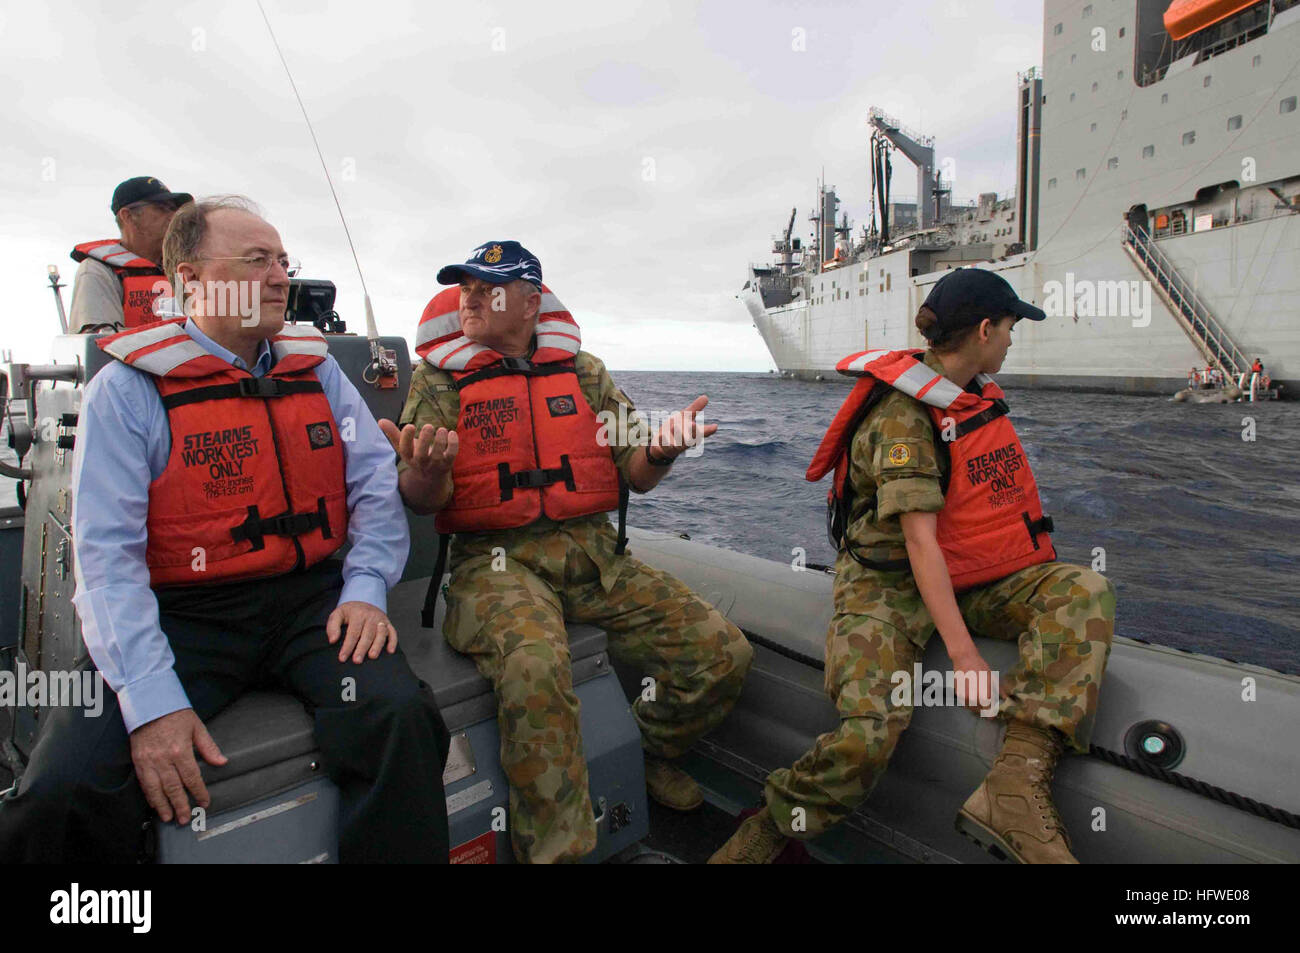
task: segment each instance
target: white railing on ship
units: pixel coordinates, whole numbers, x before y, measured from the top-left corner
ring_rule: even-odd
[[[1244,355],[1213,316],[1209,308],[1189,285],[1173,263],[1142,228],[1126,222],[1124,239],[1137,253],[1159,285],[1161,277],[1165,279],[1164,289],[1175,305],[1176,317],[1189,328],[1196,337],[1209,348],[1209,357],[1221,365],[1221,369],[1230,377],[1238,377],[1247,363]],[[1189,315],[1183,310],[1184,306],[1193,313]]]

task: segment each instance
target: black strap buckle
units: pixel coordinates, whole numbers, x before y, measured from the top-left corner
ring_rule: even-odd
[[[264,535],[297,536],[305,534],[319,527],[323,527],[322,531],[325,538],[331,538],[328,529],[328,518],[321,498],[316,511],[301,513],[286,513],[275,517],[261,518],[257,506],[249,506],[244,522],[231,529],[231,536],[236,541],[250,541],[254,551],[264,549]]]
[[[528,371],[532,369],[534,365],[527,358],[521,357],[503,357],[500,362],[501,366],[512,371]]]
[[[542,469],[519,471],[512,474],[513,484],[516,488],[540,488],[551,484],[557,481],[553,471]]]
[[[554,484],[563,482],[570,491],[576,490],[576,486],[571,464],[568,455],[561,455],[561,467],[546,469],[535,469],[510,472],[508,464],[502,463],[498,465],[499,482],[502,502],[513,498],[513,490],[517,488],[538,489]]]
[[[263,521],[263,532],[270,535],[289,536],[302,535],[311,531],[318,525],[319,517],[318,512],[285,514]]]
[[[275,378],[267,377],[251,377],[240,379],[238,383],[240,396],[245,397],[269,398],[282,396],[285,392],[281,381]]]

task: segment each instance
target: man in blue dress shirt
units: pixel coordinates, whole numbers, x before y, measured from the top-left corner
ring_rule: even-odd
[[[188,321],[146,327],[99,343],[117,359],[96,375],[84,392],[73,473],[76,604],[90,658],[117,698],[95,719],[71,707],[52,710],[19,787],[0,804],[0,861],[137,860],[150,806],[162,820],[189,824],[192,804],[210,804],[194,752],[214,766],[227,762],[203,724],[250,688],[269,683],[293,692],[310,707],[325,770],[341,788],[341,861],[444,861],[447,856],[447,821],[441,775],[450,739],[428,687],[411,672],[386,613],[387,590],[400,579],[410,545],[392,448],[315,328],[285,327],[284,314],[292,269],[277,232],[244,200],[228,198],[188,205],[171,224],[164,245],[165,271],[189,292]],[[330,486],[316,512],[293,512],[300,487]],[[173,433],[225,468],[197,466],[174,447]],[[346,538],[353,545],[343,561],[330,557]],[[232,528],[228,513],[248,509],[248,519]],[[263,389],[285,388],[282,396],[265,397]]]

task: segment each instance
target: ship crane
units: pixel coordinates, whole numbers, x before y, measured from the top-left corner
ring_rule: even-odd
[[[920,134],[908,129],[876,107],[869,109],[869,123],[877,133],[885,138],[917,167],[917,200],[918,222],[921,231],[937,226],[939,217],[938,210],[939,189],[934,164],[934,138]],[[882,236],[882,242],[888,239]]]
[[[780,269],[783,275],[790,276],[793,271],[793,256],[795,251],[799,250],[797,241],[792,245],[792,233],[797,212],[797,207],[793,207],[787,227],[782,238],[778,239],[774,244],[773,253],[781,255]]]

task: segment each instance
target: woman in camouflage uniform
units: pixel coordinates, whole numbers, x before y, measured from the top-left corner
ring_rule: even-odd
[[[836,566],[833,617],[827,635],[825,685],[842,719],[837,729],[819,737],[812,748],[791,767],[768,775],[763,810],[746,820],[710,863],[772,863],[791,839],[810,840],[846,817],[871,794],[912,714],[910,701],[895,690],[895,672],[911,673],[936,628],[957,672],[990,672],[969,632],[1019,642],[1019,662],[1001,677],[1001,717],[1008,723],[1004,745],[988,776],[959,810],[957,829],[993,852],[1024,863],[1074,863],[1067,834],[1050,796],[1055,761],[1067,748],[1086,753],[1114,626],[1115,598],[1113,585],[1094,570],[1049,559],[956,592],[936,530],[950,461],[936,444],[934,418],[919,399],[888,386],[851,436],[847,475],[853,496]],[[1001,369],[1017,318],[1043,319],[1044,312],[1020,300],[1007,282],[989,271],[958,269],[937,283],[915,320],[931,347],[919,356],[925,367],[975,394],[971,381]],[[850,550],[869,557],[865,566]]]

